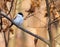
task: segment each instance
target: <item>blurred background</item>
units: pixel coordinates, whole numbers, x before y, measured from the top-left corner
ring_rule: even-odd
[[[25,19],[23,25],[22,23],[22,27],[23,27],[29,31],[39,36],[40,36],[46,40],[50,40],[49,31],[48,33],[49,29],[48,30],[49,26],[48,27],[49,19],[50,18],[50,23],[51,22],[52,22],[57,19],[57,22],[53,22],[55,23],[51,24],[50,29],[52,38],[51,36],[51,38],[52,42],[51,40],[51,46],[50,46],[44,42],[38,39],[33,36],[31,36],[31,35],[26,33],[19,29],[15,26],[13,25],[10,29],[8,28],[10,24],[11,26],[11,22],[5,18],[3,16],[2,21],[2,28],[4,28],[0,31],[4,31],[6,36],[6,40],[8,41],[8,35],[9,37],[9,40],[8,47],[60,47],[60,20],[59,22],[60,18],[59,19],[60,15],[60,0],[48,0],[49,7],[50,9],[50,16],[49,18],[48,14],[49,16],[48,12],[49,13],[47,10],[48,9],[46,3],[47,0],[0,0],[0,10],[4,11],[10,19],[14,19],[15,18],[17,13],[20,12],[22,12],[24,16]],[[5,47],[6,43],[5,45],[4,34],[3,32],[0,32],[0,47]],[[8,34],[9,30],[10,31],[10,36]],[[1,28],[1,24],[0,26]],[[36,44],[35,42],[36,40]]]

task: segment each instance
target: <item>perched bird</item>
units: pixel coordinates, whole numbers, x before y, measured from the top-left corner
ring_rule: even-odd
[[[20,26],[21,26],[22,22],[23,24],[24,19],[23,15],[24,16],[20,11],[20,14],[19,12],[13,20],[14,23]],[[10,28],[13,24],[13,23],[9,26]]]

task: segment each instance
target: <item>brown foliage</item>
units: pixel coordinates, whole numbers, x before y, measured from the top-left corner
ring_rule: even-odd
[[[35,12],[35,9],[40,7],[40,0],[31,0],[31,4],[30,9],[26,12],[29,12],[29,14]]]

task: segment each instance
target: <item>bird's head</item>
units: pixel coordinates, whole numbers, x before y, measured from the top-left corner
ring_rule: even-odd
[[[23,13],[19,12],[20,13],[17,13],[23,17],[24,16]]]

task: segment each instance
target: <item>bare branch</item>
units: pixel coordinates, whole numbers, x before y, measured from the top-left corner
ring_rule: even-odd
[[[51,19],[50,15],[51,17],[50,12],[49,1],[48,0],[44,0],[46,1],[46,5],[48,16],[48,27],[49,39],[50,43],[49,47],[52,47],[52,42],[53,44],[52,39],[52,35],[51,32],[52,34],[51,30],[51,26],[50,21],[51,23]],[[49,24],[50,24],[50,25],[49,26]]]
[[[27,30],[22,27],[21,27],[13,22],[13,20],[11,20],[8,16],[1,13],[0,14],[1,15],[6,18],[17,27],[23,31],[37,38],[38,39],[42,40],[44,42],[49,45],[50,45],[49,41],[47,40],[46,40],[40,36],[38,36],[35,34],[34,34],[31,32]]]

